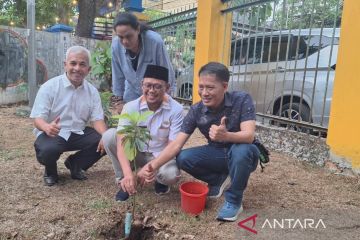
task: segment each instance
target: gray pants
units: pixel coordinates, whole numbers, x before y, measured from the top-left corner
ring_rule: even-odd
[[[123,178],[123,173],[119,161],[117,157],[117,133],[115,128],[111,128],[106,131],[102,137],[103,143],[107,154],[111,159],[116,179],[116,183]],[[156,181],[162,184],[167,185],[171,185],[176,183],[180,176],[180,172],[176,164],[176,160],[172,159],[165,164],[159,168],[156,177]],[[135,161],[137,167],[139,168],[143,166],[154,158],[153,153],[141,152],[136,156]]]

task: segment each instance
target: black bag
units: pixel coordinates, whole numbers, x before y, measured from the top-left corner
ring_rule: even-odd
[[[259,158],[261,168],[261,172],[263,172],[264,167],[265,169],[265,164],[267,164],[270,160],[270,153],[262,143],[257,139],[256,138],[253,142],[254,146],[255,144],[259,150],[260,153]]]

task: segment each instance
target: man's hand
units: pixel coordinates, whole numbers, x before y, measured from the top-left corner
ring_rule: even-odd
[[[56,137],[60,131],[61,128],[59,124],[60,120],[60,117],[57,117],[56,119],[49,124],[47,124],[44,130],[44,131],[48,136],[52,137]]]
[[[105,153],[104,144],[103,146],[103,142],[102,138],[99,142],[97,149],[96,153],[97,152],[100,152],[101,155],[104,155]]]
[[[224,142],[225,141],[227,132],[228,132],[226,128],[226,118],[225,116],[221,118],[221,121],[219,126],[218,126],[214,124],[211,127],[209,131],[209,136],[212,141]]]
[[[127,192],[129,195],[133,195],[136,194],[136,181],[135,176],[131,173],[130,175],[124,176],[124,178],[120,180],[119,184],[123,191]]]
[[[144,185],[144,184],[153,182],[154,181],[156,176],[156,172],[153,168],[151,164],[151,162],[149,162],[139,170],[137,174],[139,181],[140,185]]]

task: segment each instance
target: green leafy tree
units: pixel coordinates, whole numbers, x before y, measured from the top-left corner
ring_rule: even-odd
[[[143,13],[149,17],[149,21],[153,21],[164,17],[169,15],[169,13],[164,12],[160,10],[154,9],[145,9]]]
[[[240,19],[245,17],[245,21],[248,22],[249,25],[254,26],[263,24],[271,15],[272,13],[272,4],[270,3],[266,3],[260,5],[247,8],[236,11],[240,15]]]
[[[99,16],[99,9],[109,2],[105,0],[80,0],[76,1],[72,0],[36,0],[35,9],[36,26],[50,26],[57,23],[61,23],[69,25],[73,25],[70,19],[71,19],[78,13],[79,14],[75,34],[81,37],[90,37],[91,35],[95,18]],[[26,27],[27,8],[27,4],[26,0],[2,0],[0,3],[0,24],[8,25],[12,22],[19,27]],[[120,5],[121,1],[116,0],[112,4]]]
[[[262,24],[271,16],[273,9],[272,3],[262,3],[264,4],[260,4],[253,6],[245,8],[241,8],[233,12],[235,17],[235,19],[237,19],[242,22],[244,22],[252,26],[260,25]],[[254,2],[254,0],[235,0],[230,2],[228,7],[235,7],[243,5],[249,3]]]
[[[167,45],[170,57],[175,68],[177,64],[176,61],[181,61],[181,65],[186,65],[182,67],[190,66],[194,61],[195,38],[194,40],[195,30],[194,25],[187,23],[182,24],[178,24],[170,27],[161,28],[156,30],[164,37],[165,44]],[[176,55],[180,55],[178,60]]]
[[[341,22],[341,17],[343,5],[343,0],[277,0],[278,7],[275,14],[276,24],[276,28],[291,28],[296,29],[301,28],[333,27],[334,26],[339,27]]]
[[[41,26],[45,25],[47,26],[52,25],[58,22],[66,24],[69,24],[71,18],[75,13],[75,7],[71,0],[55,0],[51,1],[43,0],[36,0],[35,9],[35,15],[36,25]],[[10,22],[14,22],[15,26],[22,27],[26,27],[27,7],[27,0],[5,0],[0,2],[0,24],[10,25]]]
[[[102,41],[97,43],[94,51],[92,52],[90,60],[92,68],[91,75],[96,77],[100,79],[100,89],[101,93],[100,94],[106,122],[109,127],[113,126],[115,124],[115,120],[112,116],[112,112],[110,110],[110,99],[112,95],[111,90],[112,83],[111,64],[111,49],[109,41]]]
[[[91,74],[96,77],[100,78],[102,81],[100,85],[100,90],[105,91],[110,91],[111,89],[112,83],[111,62],[111,49],[110,45],[111,45],[110,41],[102,41],[97,43],[94,51],[92,52],[91,57],[91,63],[92,69]]]

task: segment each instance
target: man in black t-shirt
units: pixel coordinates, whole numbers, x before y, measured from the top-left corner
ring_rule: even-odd
[[[250,175],[257,167],[259,152],[256,146],[253,143],[255,135],[255,109],[250,95],[242,91],[227,93],[229,77],[230,75],[227,67],[222,64],[214,62],[210,62],[199,69],[199,79],[198,92],[201,98],[201,102],[197,103],[191,107],[187,115],[184,119],[180,132],[175,140],[168,145],[157,158],[151,162],[151,168],[143,168],[149,170],[143,172],[141,177],[148,182],[152,182],[157,169],[166,162],[177,155],[177,163],[180,168],[198,179],[208,183],[209,189],[208,198],[216,198],[220,197],[225,189],[225,201],[218,213],[217,219],[224,221],[235,221],[242,210],[242,198]],[[185,143],[197,127],[205,137],[209,140],[207,145],[181,150]]]

